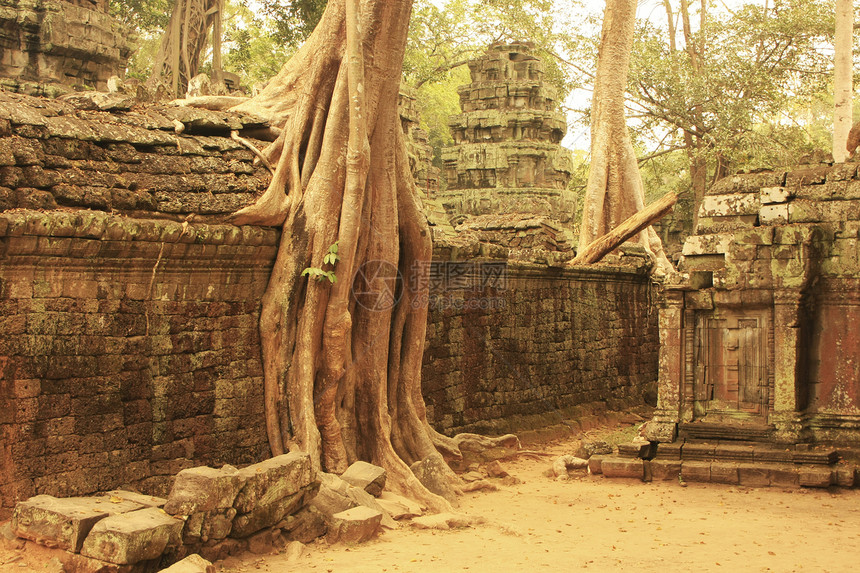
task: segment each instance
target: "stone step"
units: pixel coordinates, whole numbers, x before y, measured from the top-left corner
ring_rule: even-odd
[[[655,458],[660,459],[670,459],[712,461],[759,462],[829,465],[839,462],[839,453],[835,448],[821,447],[806,450],[796,446],[782,446],[771,444],[747,443],[731,441],[705,442],[686,440],[680,440],[670,444],[661,443],[657,446]],[[619,454],[625,452],[619,449]]]
[[[592,474],[600,474],[612,478],[635,478],[646,482],[655,481],[701,482],[756,487],[815,487],[824,488],[832,486],[851,488],[860,485],[857,466],[837,464],[827,466],[818,464],[806,465],[791,463],[714,461],[662,459],[647,460],[618,456],[593,456],[589,461],[589,468]]]
[[[678,437],[685,438],[720,440],[761,441],[771,438],[774,427],[769,425],[749,424],[734,425],[715,423],[694,422],[678,424]]]

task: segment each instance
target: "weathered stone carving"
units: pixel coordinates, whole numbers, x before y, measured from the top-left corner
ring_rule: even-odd
[[[564,116],[558,109],[555,90],[544,83],[543,62],[531,52],[533,47],[530,43],[492,45],[484,56],[469,62],[473,82],[459,89],[462,113],[450,120],[455,145],[443,151],[447,188],[440,196],[448,212],[476,215],[518,212],[542,215],[564,223],[572,221],[575,205],[574,197],[567,189],[572,167],[571,153],[559,145],[567,129]]]
[[[663,442],[674,440],[676,429],[689,438],[738,439],[792,444],[821,441],[860,442],[860,387],[857,364],[860,357],[860,339],[857,335],[860,318],[860,255],[857,247],[860,221],[860,179],[856,162],[827,166],[808,166],[789,172],[772,172],[733,176],[722,180],[709,191],[700,208],[698,230],[684,242],[681,267],[689,278],[663,288],[660,317],[661,347],[658,413],[649,428],[649,438]]]

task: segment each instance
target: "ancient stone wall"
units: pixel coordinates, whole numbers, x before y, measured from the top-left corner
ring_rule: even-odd
[[[108,14],[108,5],[106,1],[91,2],[87,1],[71,2],[56,0],[0,0],[0,77],[5,88],[34,93],[44,91],[46,84],[58,84],[66,86],[85,86],[103,90],[109,77],[124,74],[124,69],[131,52],[127,30],[123,30],[118,22]]]
[[[268,182],[268,173],[253,165],[253,154],[228,137],[230,130],[256,126],[253,119],[182,108],[160,107],[81,112],[67,103],[0,93],[0,453],[0,514],[6,513],[14,502],[41,492],[66,497],[124,486],[164,495],[172,475],[189,465],[249,464],[268,456],[264,421],[258,326],[259,303],[275,256],[279,233],[274,229],[230,226],[219,222],[228,213],[251,202]],[[653,315],[648,315],[648,280],[634,269],[609,267],[590,273],[512,264],[505,282],[481,291],[451,278],[479,255],[495,254],[485,262],[505,265],[504,249],[439,243],[437,258],[450,264],[441,283],[436,280],[424,372],[432,421],[442,430],[528,428],[572,414],[574,406],[616,407],[639,402],[645,385],[656,378],[656,338]]]
[[[422,381],[428,414],[435,427],[447,433],[466,431],[505,433],[562,423],[590,409],[621,409],[645,403],[644,393],[656,389],[658,342],[655,313],[650,312],[649,280],[635,269],[606,267],[590,271],[549,269],[545,267],[522,265],[507,266],[502,279],[487,287],[481,279],[481,268],[493,267],[493,261],[463,263],[438,261],[431,293],[431,309]],[[477,273],[477,279],[462,284],[464,271]],[[496,276],[495,270],[483,276]]]

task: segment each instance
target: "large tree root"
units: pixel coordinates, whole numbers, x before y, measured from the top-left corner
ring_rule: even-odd
[[[387,469],[389,488],[436,511],[448,510],[463,482],[445,463],[440,470],[449,499],[427,490],[409,466],[438,458],[441,450],[449,460],[461,457],[461,440],[440,435],[429,426],[419,383],[427,319],[425,276],[432,253],[431,237],[410,171],[397,109],[401,65],[411,6],[410,0],[331,0],[314,34],[259,96],[235,108],[268,118],[282,133],[262,154],[276,167],[270,185],[256,203],[234,214],[234,223],[283,226],[279,250],[263,301],[260,321],[267,433],[273,455],[295,448],[309,453],[316,469],[340,474],[352,461],[365,460]],[[309,267],[334,272],[337,281],[315,280],[301,274]],[[337,244],[337,263],[325,262]]]

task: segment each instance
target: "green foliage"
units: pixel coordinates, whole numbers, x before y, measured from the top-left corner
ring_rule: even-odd
[[[319,21],[326,6],[327,0],[261,0],[260,3],[262,15],[272,28],[271,39],[277,43],[295,49],[309,36]]]
[[[820,0],[791,0],[768,8],[748,3],[733,12],[712,13],[705,30],[696,32],[693,42],[704,44],[701,69],[695,70],[679,36],[679,51],[670,53],[665,27],[641,23],[634,46],[629,88],[641,138],[666,149],[684,147],[682,131],[693,134],[702,145],[695,151],[707,159],[712,173],[783,166],[794,162],[811,148],[825,143],[820,136],[820,129],[809,123],[811,109],[827,95],[830,61],[820,47],[829,41],[833,28],[832,5]],[[661,161],[650,167],[652,171],[661,165],[677,169],[678,162],[662,155]]]
[[[318,267],[308,267],[302,271],[301,276],[309,276],[319,281],[327,279],[333,284],[336,282],[336,276],[333,270],[328,271]],[[338,252],[338,246],[339,240],[329,247],[328,251],[324,256],[323,261],[323,265],[329,265],[333,268],[339,259]]]
[[[243,86],[248,92],[256,84],[264,83],[277,74],[283,65],[292,55],[297,47],[293,44],[283,40],[282,33],[272,20],[259,17],[243,3],[229,2],[225,8],[225,16],[223,24],[225,52],[223,56],[223,65],[225,70],[238,74],[242,79]]]

